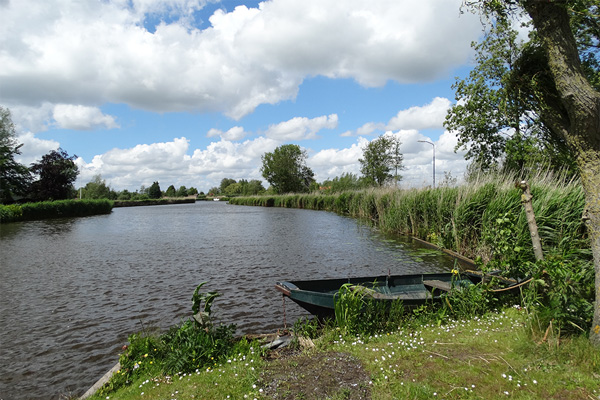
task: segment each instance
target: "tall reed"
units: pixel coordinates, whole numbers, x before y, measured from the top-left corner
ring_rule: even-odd
[[[505,219],[509,220],[515,235],[514,243],[522,248],[530,260],[534,259],[526,220],[521,204],[521,191],[514,185],[520,178],[514,175],[488,174],[478,176],[470,182],[458,187],[445,187],[418,189],[375,188],[332,194],[311,193],[270,196],[239,197],[230,199],[230,204],[302,208],[331,211],[350,216],[377,224],[378,228],[389,233],[408,234],[457,252],[471,258],[487,262],[499,254],[494,242],[497,235],[506,223]],[[568,239],[577,241],[582,246],[586,246],[584,226],[581,221],[584,205],[584,194],[578,181],[566,181],[548,171],[531,177],[529,181],[533,195],[533,205],[543,245],[553,248]]]

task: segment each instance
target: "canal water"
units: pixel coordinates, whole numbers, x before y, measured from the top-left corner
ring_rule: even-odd
[[[236,323],[239,333],[271,332],[283,327],[282,297],[273,287],[277,280],[310,279],[446,271],[452,268],[453,260],[443,254],[420,248],[409,239],[386,237],[353,219],[322,211],[235,206],[219,202],[199,202],[195,204],[127,208],[116,208],[110,215],[6,224],[0,225],[0,399],[55,399],[68,395],[80,395],[116,363],[121,348],[131,333],[145,329],[165,329],[191,315],[191,295],[199,282],[208,281],[204,288],[222,293],[212,310],[222,323]],[[292,302],[286,302],[287,324],[307,314]]]

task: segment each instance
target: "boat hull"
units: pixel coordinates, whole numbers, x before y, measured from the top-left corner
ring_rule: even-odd
[[[275,288],[308,312],[319,317],[328,317],[334,315],[335,295],[343,285],[350,284],[366,288],[367,295],[377,301],[389,303],[393,301],[401,301],[405,307],[413,307],[424,304],[425,302],[438,300],[443,292],[467,285],[479,283],[482,277],[472,274],[463,274],[458,277],[451,273],[438,273],[436,274],[424,274],[360,277],[343,279],[309,280],[276,282]]]

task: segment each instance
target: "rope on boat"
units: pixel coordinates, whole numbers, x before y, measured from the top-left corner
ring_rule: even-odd
[[[282,294],[283,312],[283,318],[284,326],[284,330],[287,330],[286,313],[286,309],[285,304],[286,306],[285,299],[286,296]]]
[[[528,279],[527,280],[517,284],[505,288],[497,289],[493,289],[489,291],[493,292],[500,292],[504,291],[511,290],[524,285],[528,283],[534,279],[533,277]]]

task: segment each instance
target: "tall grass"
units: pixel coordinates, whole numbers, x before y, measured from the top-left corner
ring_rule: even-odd
[[[300,208],[331,211],[376,223],[379,229],[389,233],[408,234],[457,252],[469,258],[479,259],[485,264],[500,255],[496,243],[498,233],[506,223],[503,219],[508,219],[514,231],[504,233],[514,236],[514,245],[520,247],[524,253],[523,259],[534,261],[526,218],[521,205],[521,190],[515,187],[518,176],[493,174],[478,176],[471,182],[458,187],[447,187],[401,190],[390,188],[375,188],[327,195],[318,193],[244,197],[230,199],[230,204],[275,207]],[[585,231],[581,219],[585,202],[582,188],[578,181],[567,181],[549,172],[529,178],[533,199],[533,205],[543,245],[545,249],[567,244],[565,240],[575,240],[578,246],[589,246],[585,240]]]
[[[52,201],[7,205],[0,205],[0,223],[19,221],[34,220],[51,218],[74,217],[78,217],[110,213],[113,207],[113,202],[106,199],[98,200],[70,200]]]

